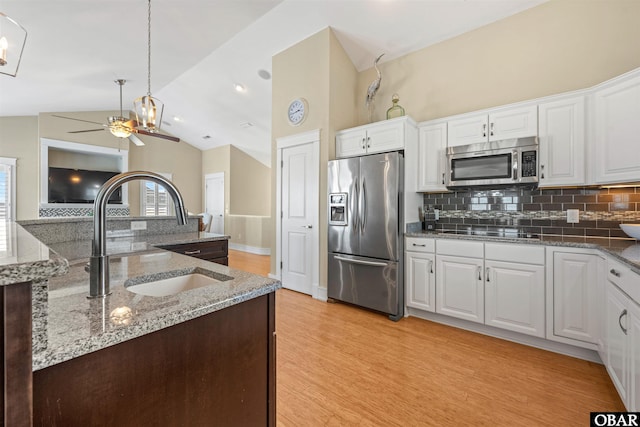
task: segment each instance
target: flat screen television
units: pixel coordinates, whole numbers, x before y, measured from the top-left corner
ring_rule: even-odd
[[[53,167],[49,167],[48,186],[48,203],[93,203],[100,187],[108,180],[121,172],[96,171],[77,169],[72,169]],[[109,199],[108,203],[122,204],[122,187],[118,187],[113,193]]]

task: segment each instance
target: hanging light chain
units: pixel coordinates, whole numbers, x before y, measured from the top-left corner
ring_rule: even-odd
[[[147,95],[151,97],[151,0],[148,0],[148,90]]]

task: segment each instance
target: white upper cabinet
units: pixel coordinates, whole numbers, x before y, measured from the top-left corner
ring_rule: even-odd
[[[585,170],[585,96],[573,96],[568,98],[542,103],[538,105],[539,125],[539,172],[540,176],[539,187],[570,185],[586,185]]]
[[[537,135],[537,105],[528,105],[530,106],[506,108],[483,113],[474,113],[449,120],[448,125],[448,146],[450,147],[499,140]]]
[[[640,150],[637,145],[640,134],[640,72],[636,70],[604,84],[595,90],[594,97],[595,128],[594,135],[594,160],[595,182],[599,184],[629,182],[640,181]]]
[[[441,122],[439,123],[424,123],[419,126],[419,140],[418,153],[419,157],[418,170],[418,191],[425,192],[436,192],[447,191],[445,184],[446,156],[447,138],[447,122]]]
[[[374,123],[340,131],[336,133],[336,158],[352,157],[361,155],[393,151],[402,150],[405,148],[405,140],[407,133],[407,126],[415,126],[414,122],[407,116],[398,118]]]

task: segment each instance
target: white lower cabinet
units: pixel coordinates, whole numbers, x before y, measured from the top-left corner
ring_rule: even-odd
[[[605,304],[603,324],[604,333],[602,359],[613,382],[628,411],[640,411],[640,307],[637,302],[638,285],[640,285],[640,276],[629,269],[615,261],[609,260],[607,278],[605,285]]]
[[[600,318],[599,313],[601,309],[600,305],[598,277],[601,258],[597,255],[584,250],[563,248],[559,249],[548,249],[549,278],[547,306],[550,317],[547,333],[547,338],[557,341],[594,349],[598,341]]]
[[[406,264],[405,276],[407,285],[406,290],[407,290],[406,303],[407,306],[431,312],[435,312],[435,285],[434,281],[435,273],[435,254],[422,253],[416,252],[407,252],[405,260]]]
[[[605,355],[604,362],[611,379],[626,406],[629,396],[629,366],[628,362],[629,348],[629,343],[628,328],[624,325],[628,323],[628,306],[631,302],[628,297],[621,292],[615,285],[608,283],[606,289],[606,303],[604,325],[606,338],[604,344],[605,350]]]
[[[484,257],[484,243],[477,241],[471,241],[439,239],[436,242],[436,312],[442,314],[478,323],[484,323],[484,283],[483,279]]]
[[[545,337],[545,312],[544,265],[535,265],[485,260],[485,324],[530,335],[541,337]]]
[[[483,259],[452,256],[438,255],[436,259],[437,264],[436,273],[436,312],[447,315],[479,323],[484,323],[484,306]]]

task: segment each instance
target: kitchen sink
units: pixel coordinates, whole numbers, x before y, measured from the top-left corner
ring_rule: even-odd
[[[128,279],[124,282],[125,289],[131,292],[142,295],[156,297],[162,297],[176,294],[186,291],[212,285],[233,279],[233,277],[196,267],[151,275],[140,276]]]

